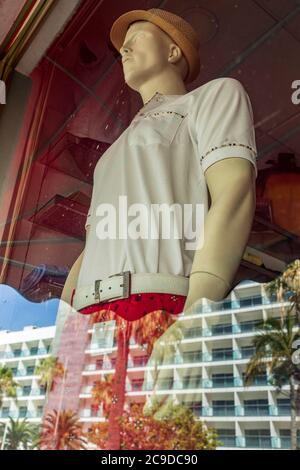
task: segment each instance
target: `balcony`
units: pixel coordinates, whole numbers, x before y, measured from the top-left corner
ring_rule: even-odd
[[[281,445],[281,449],[291,449],[291,438],[288,436],[282,436],[280,437]],[[297,450],[299,450],[300,448],[300,436],[298,436],[297,441]]]
[[[98,370],[98,367],[97,369],[96,364],[86,364],[84,367],[84,371],[94,371]]]
[[[202,381],[198,383],[197,389],[221,388],[238,387],[244,387],[242,379],[236,377],[231,379],[221,380],[202,379]],[[180,390],[188,388],[192,388],[192,383],[188,384],[184,383],[177,381],[175,381],[170,389],[175,390],[173,389]],[[146,384],[146,390],[152,390],[153,384]],[[268,385],[266,381],[264,384],[260,382],[260,385]],[[160,386],[157,388],[160,389]],[[254,384],[255,386],[258,384]]]
[[[210,313],[216,311],[223,311],[232,310],[230,309],[234,308],[234,302],[233,302],[230,300],[226,300],[226,301],[208,304],[209,305],[204,305],[200,308],[199,313]]]
[[[35,375],[35,367],[30,367],[32,368],[22,369],[12,369],[13,373],[13,376],[20,377],[32,376]]]
[[[198,390],[201,389],[220,388],[243,387],[245,386],[242,378],[238,377],[217,378],[209,379],[193,379],[192,376],[190,380],[185,379],[181,381],[177,380],[173,382],[173,378],[162,380],[156,385],[156,390],[181,390],[190,389],[194,388]],[[133,384],[127,384],[126,391],[142,391],[143,382],[141,381]],[[259,378],[253,382],[255,383],[249,385],[249,387],[254,386],[268,386],[269,384],[267,378],[263,377],[264,378]],[[149,382],[144,384],[144,391],[153,391],[153,382]],[[272,416],[277,416],[276,411],[272,411]],[[243,416],[243,414],[240,414],[236,416]],[[277,410],[274,406],[272,409]]]
[[[210,303],[206,305],[199,306],[197,313],[202,314],[207,314],[217,312],[237,310],[251,308],[259,306],[270,305],[277,302],[276,295],[272,294],[273,295],[259,295],[247,298],[243,298],[234,300],[227,300],[220,302]],[[290,298],[290,293],[284,296],[283,301],[288,303]],[[184,318],[184,312],[183,315]]]
[[[220,447],[227,447],[232,448],[236,447],[236,437],[234,436],[218,434],[217,440],[221,442]]]
[[[153,383],[151,382],[145,383],[145,385],[143,381],[135,381],[137,382],[132,382],[128,384],[126,384],[126,390],[127,392],[138,391],[142,391],[142,389],[144,389],[143,391],[152,391],[153,389]],[[156,389],[161,390],[167,390],[182,389],[182,383],[178,381],[173,381],[173,378],[168,379],[160,380],[156,387]]]
[[[232,349],[228,348],[224,349],[217,349],[213,350],[211,355],[210,360],[215,361],[224,361],[233,360],[234,358],[234,352],[237,356],[238,351],[233,351]]]
[[[266,436],[265,437],[261,436],[246,436],[245,439],[245,447],[248,448],[256,448],[265,449],[278,448],[279,444],[279,439]]]
[[[143,383],[144,383],[143,379],[141,380],[136,380],[131,382],[131,391],[141,391],[142,389]]]
[[[207,362],[217,362],[241,360],[249,359],[255,352],[254,348],[250,347],[234,350],[230,349],[214,350],[216,351],[202,353],[202,351],[193,351],[183,352],[181,355],[177,354],[172,357],[172,356],[165,359],[162,365],[170,365],[189,364]],[[84,371],[92,371],[113,369],[115,365],[115,358],[111,358],[109,362],[101,364],[103,365],[89,364],[85,365]],[[129,357],[127,369],[132,369],[140,367],[144,367],[153,366],[154,364],[146,358],[140,359],[136,359],[133,361]]]
[[[200,377],[186,377],[188,378],[184,378],[182,382],[182,388],[185,389],[189,389],[189,388],[193,389],[197,389],[202,387],[202,378]]]
[[[91,371],[110,370],[114,368],[115,367],[116,359],[116,358],[110,358],[109,361],[106,361],[100,364],[93,363],[91,364],[86,364],[84,367],[84,371]]]
[[[241,411],[241,415],[240,413],[239,416],[250,416],[248,417],[257,416],[275,416],[275,407],[266,404],[262,405],[246,405],[242,408],[243,407],[239,407]]]
[[[18,410],[16,411],[0,412],[0,418],[4,419],[7,418],[11,417],[13,419],[26,419],[24,418],[33,419],[37,419],[42,417],[43,413],[42,411],[22,411]]]
[[[233,405],[215,406],[217,405],[210,407],[203,407],[203,416],[233,417],[258,417],[279,416],[278,410],[276,406],[270,405],[251,405],[237,406]],[[285,416],[289,417],[290,413],[286,412]]]
[[[185,339],[206,337],[217,336],[224,336],[229,335],[246,333],[255,332],[259,329],[259,326],[262,322],[262,320],[257,320],[249,322],[241,322],[243,323],[233,325],[229,324],[223,325],[212,325],[211,327],[207,328],[196,327],[192,328],[188,328],[185,333]]]
[[[242,347],[240,351],[241,357],[239,358],[244,359],[248,359],[252,357],[255,353],[255,348],[251,346],[247,347]]]
[[[90,394],[92,393],[93,385],[89,385],[91,386],[85,386],[81,388],[81,392],[79,393],[84,394]]]
[[[20,397],[25,397],[40,396],[44,396],[46,392],[42,389],[36,388],[34,389],[17,389],[17,396]]]
[[[239,327],[239,332],[242,333],[256,332],[258,330],[260,325],[262,324],[263,320],[254,320],[252,321],[242,322],[238,325]]]
[[[0,352],[0,359],[22,358],[25,357],[32,357],[40,355],[45,355],[49,354],[50,349],[50,345],[48,348],[41,348],[33,350],[17,350],[9,352],[3,352],[5,351]]]
[[[117,345],[117,341],[115,337],[114,340],[113,339],[112,344],[108,341],[105,339],[102,341],[95,342],[91,342],[90,346],[90,350],[103,350],[115,348]]]
[[[277,449],[284,448],[281,441],[279,437],[258,437],[260,436],[255,437],[231,436],[223,435],[219,434],[217,439],[223,443],[219,447],[238,448],[245,448],[268,449]]]
[[[203,329],[200,327],[195,327],[193,328],[188,328],[185,333],[185,338],[195,338],[205,336],[210,336],[209,332],[211,331],[208,329]],[[207,334],[204,333],[207,332]]]
[[[268,377],[264,374],[260,375],[258,375],[252,379],[252,380],[247,386],[269,386],[270,384],[270,378]],[[246,386],[245,382],[245,374],[243,374],[243,380],[244,386]]]
[[[142,356],[144,357],[139,357],[129,358],[128,364],[128,368],[142,367],[146,367],[148,364],[148,357],[146,356]]]
[[[241,386],[243,385],[242,381],[240,382],[237,377],[236,379],[233,375],[228,375],[230,376],[224,377],[213,376],[211,380],[207,380],[211,387],[216,388],[230,387]]]
[[[248,359],[254,354],[255,350],[251,347],[243,349],[238,349],[234,350],[230,349],[225,349],[215,350],[208,352],[203,353],[200,351],[183,352],[182,355],[176,354],[175,356],[164,359],[163,365],[171,365],[192,363],[213,362],[217,362],[241,360]],[[149,360],[148,365],[154,365]]]
[[[250,308],[262,305],[267,305],[276,302],[276,298],[271,296],[270,297],[266,296],[259,295],[253,297],[240,299],[234,300],[236,301],[227,300],[223,302],[219,302],[212,304],[204,305],[199,309],[199,313],[210,313],[222,311],[239,310],[245,308]]]
[[[227,417],[236,416],[236,412],[235,408],[237,408],[233,405],[229,405],[225,406],[221,406],[205,407],[203,409],[203,416],[218,416]]]
[[[277,405],[277,407],[275,407],[277,410],[277,416],[290,416],[291,414],[291,408],[290,404],[288,405]]]
[[[89,408],[84,409],[80,410],[79,415],[82,418],[90,418],[99,417],[103,418],[104,416],[101,410],[99,410],[95,411]]]
[[[189,352],[184,352],[183,351],[182,356],[175,356],[174,360],[173,364],[183,363],[187,363],[202,362],[203,360],[203,353],[200,351],[191,351]]]

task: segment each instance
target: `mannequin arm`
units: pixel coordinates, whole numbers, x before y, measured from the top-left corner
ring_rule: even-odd
[[[67,277],[64,287],[62,292],[61,299],[70,304],[71,300],[71,297],[73,289],[76,288],[79,274],[84,253],[84,249],[72,266]],[[86,231],[86,237],[88,237],[90,226],[87,226]]]
[[[205,173],[206,182],[211,196],[211,205],[205,219],[204,232],[204,242],[202,248],[195,251],[191,272],[204,270],[217,275],[226,281],[225,282],[211,274],[204,273],[195,273],[190,277],[189,290],[184,309],[188,309],[195,301],[205,298],[215,301],[223,300],[230,291],[226,282],[231,285],[244,253],[248,240],[254,216],[256,203],[255,184],[255,172],[251,162],[243,158],[232,157],[218,161],[209,167]]]

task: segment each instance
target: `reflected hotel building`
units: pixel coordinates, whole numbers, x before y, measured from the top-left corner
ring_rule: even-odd
[[[175,401],[189,406],[197,418],[216,429],[223,449],[290,449],[290,402],[286,395],[289,385],[283,385],[283,394],[278,394],[270,382],[271,378],[268,368],[249,385],[245,386],[244,375],[247,364],[254,351],[252,341],[262,320],[280,317],[280,307],[289,305],[288,298],[279,303],[273,296],[266,293],[263,284],[245,280],[237,286],[223,302],[213,303],[203,300],[202,305],[188,320],[193,326],[186,329],[186,333],[173,357],[161,366],[164,370],[165,377],[159,384],[158,394],[172,395]],[[13,332],[1,331],[0,336],[0,364],[9,366],[20,386],[17,404],[13,399],[4,397],[0,414],[2,423],[6,423],[11,415],[14,419],[27,417],[30,422],[41,422],[45,400],[45,392],[38,384],[38,377],[35,373],[35,368],[42,359],[51,355],[51,347],[55,334],[55,326],[42,328],[26,327],[23,331]],[[95,324],[87,330],[88,339],[81,371],[77,413],[86,430],[93,423],[105,420],[101,410],[95,411],[92,406],[92,385],[103,374],[113,374],[117,349],[113,339],[115,335],[107,329],[103,337],[99,331],[99,324]],[[141,347],[130,340],[130,349],[127,367],[125,408],[130,403],[144,401],[147,394],[151,394],[151,381],[148,381],[144,392],[142,374],[147,368],[151,378],[151,365],[147,363]],[[177,320],[184,322],[187,320],[182,313]]]

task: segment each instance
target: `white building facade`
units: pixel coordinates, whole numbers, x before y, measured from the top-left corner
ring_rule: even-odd
[[[40,364],[41,360],[49,356],[51,346],[55,332],[55,326],[40,328],[33,326],[27,326],[21,331],[0,331],[0,367],[6,366],[12,369],[14,378],[19,385],[17,389],[17,401],[4,396],[0,415],[0,419],[3,424],[7,421],[9,416],[14,419],[21,418],[27,418],[29,422],[37,423],[41,420],[45,398],[45,392],[38,382],[39,377],[35,373],[36,366]]]
[[[250,281],[238,284],[223,302],[213,303],[203,300],[202,305],[195,314],[186,318],[182,313],[178,318],[178,322],[185,322],[185,335],[173,357],[161,366],[163,378],[159,384],[158,394],[172,394],[177,402],[189,406],[197,417],[217,430],[224,449],[285,449],[290,447],[290,401],[288,397],[289,386],[285,385],[280,395],[270,383],[270,374],[268,368],[249,385],[245,386],[244,375],[248,361],[254,351],[251,343],[260,323],[268,318],[278,318],[282,307],[289,305],[289,300],[279,304],[265,292],[264,285]],[[38,384],[38,377],[34,374],[34,370],[41,360],[51,354],[51,344],[55,334],[55,326],[44,328],[28,327],[19,332],[0,332],[0,364],[9,366],[13,371],[15,378],[22,387],[18,392],[18,402],[6,397],[3,401],[0,417],[0,421],[5,423],[10,415],[14,418],[27,417],[29,421],[39,422],[42,416],[45,394]],[[88,347],[85,352],[85,363],[82,371],[79,416],[87,429],[91,423],[104,420],[102,413],[93,409],[91,392],[94,382],[104,374],[113,374],[117,348],[109,331],[104,339],[98,336],[96,324],[89,332],[90,338]],[[146,395],[151,395],[151,372],[153,368],[147,361],[144,350],[131,339],[127,370],[126,403],[144,401]],[[146,390],[142,389],[146,371],[148,380]]]

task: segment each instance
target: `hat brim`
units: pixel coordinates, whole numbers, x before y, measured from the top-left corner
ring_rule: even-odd
[[[149,21],[160,28],[172,38],[181,49],[188,63],[189,71],[185,82],[191,82],[196,78],[200,70],[200,62],[198,50],[191,43],[180,31],[164,19],[145,10],[132,10],[122,15],[116,19],[111,28],[110,33],[110,39],[115,48],[119,51],[123,44],[128,29],[131,23],[135,21]]]

